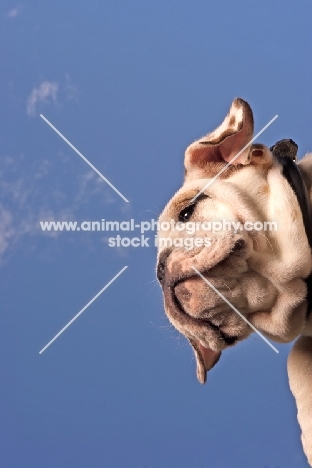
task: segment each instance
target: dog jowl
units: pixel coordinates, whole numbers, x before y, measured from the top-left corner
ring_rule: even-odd
[[[304,225],[300,206],[294,191],[283,175],[281,162],[264,144],[249,144],[253,137],[253,116],[251,108],[244,100],[237,98],[233,102],[229,111],[223,122],[217,129],[191,144],[185,151],[185,179],[182,187],[169,202],[159,218],[157,275],[163,291],[165,310],[169,320],[189,341],[195,353],[197,365],[197,377],[202,384],[206,381],[206,374],[218,361],[223,350],[247,338],[254,330],[195,272],[194,267],[257,329],[270,339],[283,343],[291,341],[305,331],[307,317],[307,288],[305,280],[312,270],[311,252]],[[259,226],[274,226],[274,229],[259,229]]]

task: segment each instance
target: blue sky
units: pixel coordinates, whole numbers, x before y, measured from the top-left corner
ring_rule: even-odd
[[[290,345],[278,345],[278,356],[256,336],[226,352],[203,387],[196,381],[194,360],[189,345],[170,327],[164,313],[160,288],[155,282],[156,248],[109,248],[106,233],[83,232],[51,234],[40,232],[39,220],[144,220],[156,217],[182,182],[184,148],[220,123],[236,95],[248,100],[254,111],[257,132],[277,113],[279,117],[259,140],[269,146],[282,138],[292,138],[298,143],[300,156],[311,150],[311,2],[269,1],[214,2],[148,1],[5,1],[0,6],[1,63],[0,232],[1,312],[0,316],[1,386],[1,467],[80,468],[174,468],[243,468],[307,467],[300,443],[295,406],[287,384],[286,361]],[[131,201],[125,204],[40,117],[41,112]],[[126,264],[128,269],[40,356],[39,351]]]

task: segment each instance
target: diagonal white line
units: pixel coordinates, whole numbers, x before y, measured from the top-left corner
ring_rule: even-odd
[[[41,354],[63,333],[80,315],[98,298],[115,280],[129,267],[127,266],[126,266],[120,270],[118,274],[113,277],[89,302],[84,306],[82,310],[73,317],[60,331],[54,337],[44,348],[43,347],[39,353],[40,354]]]
[[[234,311],[255,331],[276,353],[279,353],[279,351],[261,334],[244,316],[226,299],[209,281],[193,266],[192,265],[193,270],[214,290]]]
[[[194,203],[197,197],[213,183],[228,167],[228,166],[232,164],[235,159],[259,136],[278,118],[278,115],[274,115],[276,116],[270,120],[253,138],[253,139],[248,142],[231,160],[231,161],[226,164],[217,174],[217,175],[212,178],[196,195],[191,201],[190,203]]]
[[[124,201],[129,202],[129,200],[125,198],[111,182],[94,166],[90,162],[87,158],[80,153],[75,146],[68,141],[61,132],[54,127],[49,120],[45,118],[41,113],[40,116],[57,134],[75,151],[92,169],[110,186]]]

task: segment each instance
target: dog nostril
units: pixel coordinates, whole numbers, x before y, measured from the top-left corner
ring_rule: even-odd
[[[233,252],[236,251],[242,250],[246,245],[246,242],[242,239],[238,239],[240,240],[236,241],[232,250]]]
[[[159,257],[156,276],[160,283],[164,280],[166,272],[166,268],[167,260],[170,254],[170,250],[168,248],[166,251],[162,252],[160,256]]]
[[[159,261],[157,268],[157,278],[160,283],[163,281],[165,274],[165,263],[161,261]]]

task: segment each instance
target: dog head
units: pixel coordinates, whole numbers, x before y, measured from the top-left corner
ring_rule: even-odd
[[[253,136],[253,113],[247,102],[237,98],[233,102],[229,111],[222,124],[213,132],[191,144],[185,151],[185,178],[183,186],[168,203],[159,219],[157,276],[163,290],[165,310],[170,321],[189,341],[195,353],[197,364],[197,376],[200,382],[205,383],[207,371],[219,360],[222,350],[247,338],[252,331],[251,324],[269,338],[279,342],[289,342],[301,333],[305,325],[306,307],[306,285],[304,281],[312,269],[311,252],[305,232],[299,204],[293,191],[283,176],[278,160],[265,145],[251,143]]]

